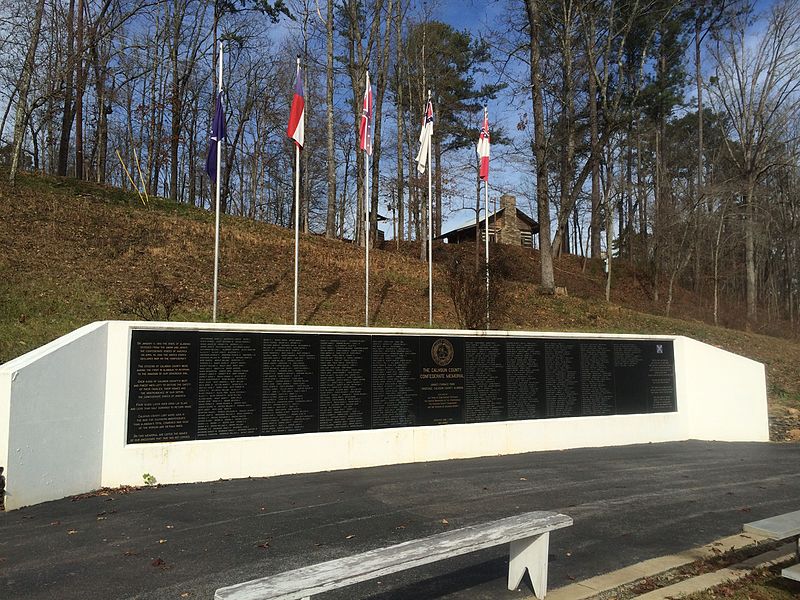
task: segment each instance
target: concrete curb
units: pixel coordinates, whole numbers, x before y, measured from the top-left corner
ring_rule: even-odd
[[[660,573],[686,565],[698,560],[706,559],[722,552],[739,549],[760,542],[769,540],[766,537],[750,533],[746,534],[742,533],[723,538],[700,547],[688,550],[682,553],[651,559],[554,590],[548,593],[547,600],[583,600],[633,582],[641,578],[654,576]],[[662,596],[654,596],[651,598],[659,598]]]
[[[637,596],[637,600],[665,600],[682,595],[687,595],[706,590],[712,587],[728,582],[734,582],[750,574],[753,570],[772,566],[794,558],[794,544],[785,544],[777,549],[757,556],[732,566],[724,568],[712,573],[703,574],[645,594]]]

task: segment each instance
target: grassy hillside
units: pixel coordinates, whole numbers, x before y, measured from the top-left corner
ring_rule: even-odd
[[[109,187],[63,179],[23,176],[15,188],[0,185],[0,364],[93,320],[165,316],[165,306],[172,306],[171,320],[209,321],[211,314],[213,263],[213,214],[157,199],[146,209],[137,196]],[[568,296],[552,297],[538,293],[538,253],[520,248],[502,248],[508,303],[507,313],[494,327],[515,330],[552,331],[597,331],[686,335],[766,363],[775,438],[783,438],[787,430],[800,427],[794,412],[800,408],[800,345],[797,341],[710,325],[710,300],[686,290],[676,290],[670,318],[663,316],[665,289],[655,303],[648,284],[624,262],[615,264],[612,304],[604,301],[604,278],[599,263],[568,256],[555,262],[557,285],[568,287]],[[293,232],[278,227],[226,215],[222,222],[219,305],[221,322],[289,323],[292,317],[293,271]],[[363,251],[350,244],[314,236],[301,236],[301,324],[363,325]],[[380,326],[425,326],[427,322],[427,268],[417,259],[418,245],[408,243],[397,249],[390,243],[371,254],[372,324]],[[445,267],[455,249],[442,246],[435,249],[434,322],[437,327],[459,326],[445,284]],[[728,324],[736,325],[738,312],[729,306],[724,314]]]

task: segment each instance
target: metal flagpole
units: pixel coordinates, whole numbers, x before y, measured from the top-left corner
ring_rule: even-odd
[[[431,150],[432,144],[432,136],[428,145],[428,204],[428,267],[429,289],[429,325],[432,326],[433,316],[433,312],[432,308],[433,302],[433,296],[432,285],[433,281],[432,274],[432,210],[431,206],[432,188],[432,154]],[[428,90],[428,102],[431,103],[431,90]],[[427,106],[426,108],[426,119],[427,117]]]
[[[217,319],[218,283],[219,257],[220,219],[220,191],[221,169],[221,144],[222,142],[221,137],[217,140],[216,187],[215,220],[215,237],[214,260],[213,295],[213,301],[212,319],[215,323]],[[223,47],[221,41],[219,44],[219,78],[218,95],[221,94],[223,87],[222,81],[223,67]]]
[[[488,176],[485,182],[485,202],[484,206],[485,214],[485,259],[486,281],[486,329],[489,330],[489,321],[490,317],[489,302],[490,279],[489,268],[489,225],[488,184]]]
[[[295,221],[294,225],[295,231],[294,264],[294,317],[293,319],[294,325],[297,325],[298,319],[298,299],[299,277],[299,222],[300,202],[299,195],[300,163],[300,151],[299,146],[295,144],[296,155],[295,166]]]
[[[365,149],[365,197],[364,202],[365,224],[365,326],[369,327],[369,257],[370,235],[369,178],[369,154],[368,149]],[[369,128],[370,124],[368,122],[366,128]]]

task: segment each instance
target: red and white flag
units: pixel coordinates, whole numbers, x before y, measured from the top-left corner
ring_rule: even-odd
[[[419,137],[420,147],[415,160],[417,164],[417,169],[420,174],[425,172],[428,157],[429,149],[432,140],[433,130],[433,121],[434,117],[433,112],[432,101],[429,100],[426,106],[426,110],[423,116],[421,133]]]
[[[371,156],[373,151],[372,144],[373,101],[373,97],[369,75],[369,71],[366,74],[366,87],[363,99],[362,115],[359,130],[359,145],[360,149],[366,151],[367,155]]]
[[[298,57],[297,64],[297,69],[295,91],[291,106],[290,116],[287,131],[287,136],[295,141],[298,147],[302,147],[304,143],[304,93],[302,79],[302,71],[300,67],[300,62]]]
[[[480,180],[484,181],[488,181],[490,150],[490,142],[488,118],[488,108],[484,108],[484,117],[477,148],[477,152],[480,162],[480,170],[479,172]]]

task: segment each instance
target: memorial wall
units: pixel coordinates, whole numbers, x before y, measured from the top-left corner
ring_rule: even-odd
[[[140,485],[145,472],[165,484],[275,475],[550,450],[687,440],[767,441],[769,436],[764,365],[685,337],[598,334],[342,328],[271,325],[110,321],[93,323],[0,366],[0,466],[5,467],[7,510],[105,487]]]
[[[660,413],[677,411],[673,340],[646,339],[528,338],[521,337],[237,332],[132,329],[127,412],[127,444],[377,429],[555,418]]]

